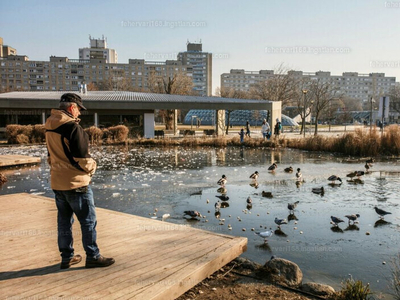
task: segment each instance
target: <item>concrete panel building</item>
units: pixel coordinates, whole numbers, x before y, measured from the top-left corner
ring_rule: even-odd
[[[202,43],[193,43],[187,42],[187,51],[178,53],[178,60],[182,62],[183,65],[191,66],[192,70],[192,75],[194,87],[194,91],[200,96],[212,96],[212,53],[204,52],[202,50]]]

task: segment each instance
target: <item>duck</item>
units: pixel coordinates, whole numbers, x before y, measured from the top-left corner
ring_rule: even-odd
[[[256,234],[264,239],[264,243],[267,243],[267,238],[271,237],[273,234],[274,233],[272,229],[270,228],[271,229],[263,232],[255,232],[255,234]]]
[[[301,170],[302,169],[298,168],[296,174],[296,180],[298,181],[302,181],[302,177]]]
[[[380,215],[380,218],[383,219],[385,215],[390,214],[392,213],[390,212],[388,212],[379,208],[375,206],[374,208],[377,214]]]
[[[297,206],[297,204],[301,201],[297,201],[293,203],[290,203],[287,205],[288,209],[292,212]]]
[[[341,185],[342,181],[343,180],[339,177],[335,175],[330,175],[332,176],[328,177],[328,180],[331,181],[332,184],[335,184],[336,181],[339,181]]]
[[[319,194],[324,195],[324,187],[319,187],[321,188],[312,188],[312,192],[316,194]]]
[[[366,172],[367,173],[369,173],[370,165],[367,163],[365,163],[365,167],[364,165]]]
[[[184,216],[189,216],[193,219],[196,219],[197,217],[201,218],[202,217],[201,213],[197,212],[199,211],[194,210],[190,210],[188,211],[184,211]]]
[[[251,174],[249,178],[254,179],[252,180],[257,180],[259,175],[259,173],[260,172],[256,171],[252,174]]]
[[[339,223],[344,222],[343,220],[337,217],[333,216],[331,216],[331,219],[335,226],[338,226]]]
[[[291,166],[284,169],[284,171],[288,173],[292,173],[293,171],[293,167]]]
[[[252,200],[250,196],[249,196],[246,201],[248,204],[252,204]]]
[[[275,171],[276,167],[277,169],[277,165],[278,164],[274,163],[267,169],[272,172]]]
[[[279,229],[280,229],[280,225],[287,224],[288,224],[287,220],[285,219],[280,219],[276,217],[275,218],[274,222],[277,224]]]
[[[273,196],[271,192],[262,191],[262,195],[263,197],[272,198]]]
[[[216,195],[215,197],[219,198],[221,201],[228,201],[229,199],[229,197],[225,195]]]
[[[349,225],[352,220],[354,225],[354,222],[361,216],[358,214],[353,214],[351,215],[345,215],[346,219],[347,217],[349,221],[348,220]]]
[[[366,160],[366,163],[371,167],[372,167],[372,163],[376,162],[375,161],[373,158],[369,158],[371,159]]]
[[[214,207],[215,205],[215,210],[218,211],[220,210],[221,206],[221,204],[219,200],[215,203]]]
[[[349,177],[352,182],[353,178],[357,176],[357,171],[353,171],[355,172],[352,172],[346,175],[346,177]]]
[[[227,182],[227,177],[225,175],[221,175],[223,176],[218,180],[217,184],[223,187],[224,187]]]
[[[227,193],[227,189],[225,187],[221,187],[217,189],[217,192],[222,194],[226,194]]]

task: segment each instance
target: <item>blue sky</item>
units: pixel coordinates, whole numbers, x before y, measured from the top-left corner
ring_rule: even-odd
[[[129,58],[152,60],[156,57],[175,59],[176,53],[186,50],[186,41],[202,41],[204,51],[213,53],[213,93],[220,84],[220,75],[234,69],[257,71],[261,69],[275,69],[282,64],[289,69],[311,72],[322,70],[337,75],[347,72],[357,72],[361,73],[382,72],[389,76],[396,76],[397,82],[400,78],[400,1],[360,0],[344,1],[286,0],[212,1],[208,0],[198,1],[187,0],[173,1],[129,1],[125,0],[105,1],[14,0],[0,2],[0,34],[5,44],[16,48],[19,55],[26,55],[32,60],[48,60],[50,55],[78,58],[78,48],[89,47],[89,35],[95,38],[106,36],[109,48],[117,50],[120,63],[127,63]]]

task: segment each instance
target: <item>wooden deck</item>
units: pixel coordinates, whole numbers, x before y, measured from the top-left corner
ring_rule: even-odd
[[[22,155],[0,155],[0,168],[3,167],[7,167],[19,165],[24,164],[33,164],[42,162],[40,157],[34,157]]]
[[[247,238],[222,235],[194,228],[97,208],[98,228],[98,242],[102,255],[116,258],[116,263],[108,268],[85,269],[84,264],[85,255],[80,238],[80,227],[77,219],[74,228],[74,243],[75,253],[83,256],[83,262],[65,270],[59,269],[60,259],[57,244],[56,208],[53,199],[22,193],[0,196],[0,241],[1,245],[0,268],[0,294],[2,299],[157,299],[174,299],[244,252],[247,244]]]

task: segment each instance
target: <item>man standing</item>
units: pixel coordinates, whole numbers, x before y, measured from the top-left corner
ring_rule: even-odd
[[[58,244],[62,259],[60,267],[66,269],[82,260],[82,256],[74,254],[72,230],[73,214],[77,217],[81,225],[82,241],[86,254],[86,268],[106,267],[111,265],[116,261],[112,258],[106,258],[101,255],[96,242],[97,235],[96,230],[97,222],[93,194],[89,184],[96,169],[96,163],[90,155],[88,150],[89,146],[89,138],[79,123],[80,110],[86,110],[79,95],[68,93],[61,96],[59,109],[53,109],[45,124],[46,134],[46,141],[48,152],[48,162],[50,166],[51,182],[51,187],[55,194],[55,199],[58,212]]]

